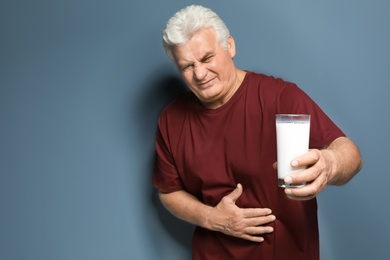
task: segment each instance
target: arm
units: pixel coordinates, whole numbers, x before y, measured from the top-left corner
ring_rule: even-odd
[[[175,216],[183,220],[198,226],[215,231],[218,231],[226,234],[255,242],[261,242],[265,239],[259,235],[273,232],[273,228],[269,226],[263,226],[275,220],[275,216],[271,215],[271,210],[266,208],[253,208],[243,209],[239,208],[235,205],[235,201],[241,196],[243,189],[241,184],[238,184],[236,189],[222,199],[216,207],[206,205],[187,192],[183,190],[170,193],[160,193],[160,198],[165,207]]]
[[[308,166],[306,170],[291,175],[286,177],[285,181],[289,183],[300,183],[305,182],[309,184],[300,189],[286,189],[285,192],[290,198],[297,199],[310,199],[316,196],[325,188],[327,184],[336,185],[341,185],[345,184],[355,176],[359,172],[362,167],[362,161],[359,150],[351,140],[345,137],[341,137],[334,140],[327,148],[321,150],[311,149],[308,153],[293,160],[291,164],[294,167]]]

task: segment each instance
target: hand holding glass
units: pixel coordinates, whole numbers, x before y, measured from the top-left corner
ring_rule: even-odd
[[[310,125],[310,115],[300,114],[276,114],[276,119],[277,152],[278,183],[278,187],[291,188],[305,187],[306,183],[303,183],[294,185],[285,183],[284,178],[290,174],[306,168],[307,167],[299,168],[293,168],[291,165],[292,160],[296,157],[308,152],[309,145]]]

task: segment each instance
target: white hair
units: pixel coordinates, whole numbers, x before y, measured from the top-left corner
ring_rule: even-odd
[[[228,39],[230,35],[228,28],[218,15],[210,9],[199,5],[191,5],[179,11],[169,19],[163,32],[163,45],[168,57],[173,60],[173,56],[171,48],[173,46],[187,43],[194,34],[203,29],[210,28],[214,29],[219,40],[224,48],[228,48]]]

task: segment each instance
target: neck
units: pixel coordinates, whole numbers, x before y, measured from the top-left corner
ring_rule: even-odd
[[[246,74],[246,72],[242,70],[236,69],[234,72],[234,79],[232,79],[233,83],[231,88],[230,88],[229,92],[225,97],[224,99],[217,103],[213,102],[207,103],[203,103],[203,106],[209,109],[215,109],[220,107],[227,103],[230,99],[234,95],[241,85],[242,82]]]

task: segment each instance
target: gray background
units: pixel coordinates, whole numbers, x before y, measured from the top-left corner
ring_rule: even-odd
[[[390,255],[390,214],[387,189],[390,181],[388,165],[390,93],[388,79],[390,64],[389,1],[363,0],[198,1],[62,0],[1,0],[0,5],[0,259],[55,260],[120,259],[190,259],[191,226],[175,219],[161,207],[150,184],[156,119],[163,106],[183,89],[177,73],[161,47],[161,32],[167,19],[176,11],[191,3],[205,4],[215,10],[226,22],[236,40],[238,52],[235,60],[239,68],[274,75],[296,83],[312,97],[360,147],[365,163],[364,170],[345,187],[329,187],[318,197],[321,235],[322,259],[384,259]]]

